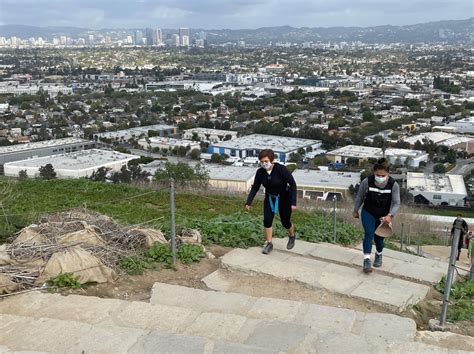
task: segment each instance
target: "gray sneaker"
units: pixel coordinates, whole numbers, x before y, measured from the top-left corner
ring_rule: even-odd
[[[271,242],[267,242],[263,248],[262,251],[263,254],[269,254],[273,249],[273,244]]]
[[[368,273],[372,272],[372,268],[371,261],[368,257],[367,259],[364,259],[363,267],[363,271],[364,273]]]
[[[382,255],[375,254],[375,257],[373,265],[374,267],[378,267],[377,268],[382,266]]]

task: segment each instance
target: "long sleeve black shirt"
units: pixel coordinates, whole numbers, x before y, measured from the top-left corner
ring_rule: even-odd
[[[262,185],[265,189],[266,194],[277,195],[281,197],[287,197],[291,198],[291,205],[296,206],[297,196],[297,188],[296,183],[292,175],[287,168],[287,167],[278,163],[275,163],[270,174],[262,167],[257,170],[254,182],[245,204],[250,205]]]

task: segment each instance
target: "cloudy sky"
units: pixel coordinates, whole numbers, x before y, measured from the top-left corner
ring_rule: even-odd
[[[473,16],[473,0],[0,0],[0,24],[22,24],[44,26],[73,26],[91,28],[133,28],[150,26],[165,28],[175,28],[183,26],[194,28],[216,29],[225,28],[256,28],[266,26],[290,25],[296,27],[369,26],[389,24],[402,25],[441,20],[464,19]]]

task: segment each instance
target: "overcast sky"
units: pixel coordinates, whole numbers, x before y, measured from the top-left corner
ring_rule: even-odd
[[[139,28],[148,26],[166,28],[186,27],[211,29],[232,28],[232,29],[287,25],[298,27],[365,26],[386,25],[404,25],[441,20],[464,19],[473,16],[473,0],[0,0],[0,24],[22,24],[42,26],[71,26],[91,28]]]

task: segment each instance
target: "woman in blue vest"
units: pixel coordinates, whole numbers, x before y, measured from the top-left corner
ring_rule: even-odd
[[[275,153],[270,149],[260,151],[259,158],[262,167],[257,170],[254,182],[246,202],[245,208],[250,211],[252,202],[260,188],[263,185],[265,189],[264,210],[264,230],[266,242],[261,253],[268,254],[273,250],[272,237],[272,225],[275,213],[279,213],[281,222],[284,228],[288,230],[289,238],[287,245],[287,249],[292,249],[295,244],[295,233],[294,226],[291,221],[291,213],[296,210],[297,190],[296,182],[286,166],[280,164],[275,162]]]
[[[366,178],[361,183],[355,201],[353,216],[359,219],[359,210],[362,205],[361,219],[364,230],[363,250],[364,254],[363,271],[366,273],[372,272],[371,254],[373,241],[375,240],[376,252],[373,267],[382,267],[382,253],[384,246],[384,238],[375,234],[375,231],[382,222],[387,224],[391,223],[400,206],[400,189],[398,184],[393,178],[389,176],[390,165],[387,159],[383,158],[377,161],[373,168],[374,174]]]

